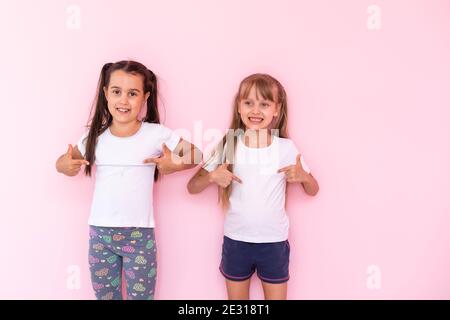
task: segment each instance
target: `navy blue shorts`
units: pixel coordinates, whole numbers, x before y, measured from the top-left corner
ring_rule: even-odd
[[[289,281],[289,260],[290,248],[288,240],[280,242],[270,243],[252,243],[234,240],[225,236],[222,248],[222,261],[219,269],[225,278],[234,281],[243,281],[249,279],[256,270],[259,278],[264,282],[277,284]]]

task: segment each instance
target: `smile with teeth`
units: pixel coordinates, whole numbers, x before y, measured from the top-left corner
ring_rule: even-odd
[[[259,123],[263,121],[263,118],[257,117],[248,117],[248,119],[252,122]]]
[[[121,113],[126,113],[130,111],[132,109],[126,108],[116,108],[116,110],[117,110]]]

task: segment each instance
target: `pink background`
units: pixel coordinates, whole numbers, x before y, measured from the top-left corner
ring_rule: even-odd
[[[290,240],[292,248],[288,297],[292,299],[387,299],[450,299],[450,142],[450,2],[445,0],[366,1],[362,0],[324,1],[199,0],[179,1],[11,1],[0,2],[2,120],[0,125],[2,144],[0,192],[1,231],[0,298],[65,299],[92,299],[87,259],[88,230],[87,223],[94,181],[81,175],[71,178],[56,173],[54,164],[57,157],[78,140],[87,121],[100,69],[104,63],[130,58],[144,63],[159,76],[165,126],[194,133],[194,123],[199,120],[204,132],[208,129],[225,130],[231,115],[231,101],[241,79],[253,72],[269,72],[285,85],[289,99],[289,131],[322,187],[315,198],[293,189],[289,191],[288,210],[291,219]],[[216,201],[216,189],[212,187],[200,195],[190,196],[184,187],[194,170],[166,177],[157,184],[155,195],[159,267],[156,299],[225,299],[226,293],[223,279],[219,272],[223,216]],[[366,10],[373,3],[381,9],[381,30],[370,30],[366,23],[370,15]],[[71,14],[65,10],[73,3],[81,9],[79,30],[66,26]],[[378,287],[374,289],[369,285],[371,264],[379,267]],[[263,298],[259,281],[255,277],[251,289],[251,298]],[[68,285],[74,275],[70,266],[79,268],[79,286]],[[208,144],[201,131],[197,143]]]

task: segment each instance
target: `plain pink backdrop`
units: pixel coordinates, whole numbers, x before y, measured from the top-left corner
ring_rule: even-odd
[[[207,129],[225,130],[230,120],[232,98],[241,79],[253,72],[269,72],[283,83],[288,93],[290,133],[322,187],[316,198],[291,189],[287,206],[291,221],[290,240],[292,249],[288,298],[293,299],[387,299],[450,299],[450,142],[450,2],[446,0],[308,1],[217,0],[161,1],[10,1],[0,3],[2,145],[0,190],[1,233],[0,298],[65,299],[92,299],[87,259],[88,230],[87,223],[94,181],[81,175],[71,178],[55,173],[55,159],[79,138],[87,121],[100,70],[104,63],[130,58],[144,63],[159,76],[162,113],[165,125],[193,133],[196,123]],[[195,170],[165,177],[157,184],[155,192],[158,254],[157,299],[226,299],[224,281],[219,272],[223,216],[217,203],[216,189],[212,187],[200,195],[190,196],[186,190],[186,183]],[[373,4],[381,9],[381,30],[367,28],[368,7]],[[370,289],[368,268],[374,264],[379,269],[380,289]],[[70,4],[80,8],[79,28],[72,28]],[[263,298],[260,282],[254,278],[250,297]],[[208,144],[207,139],[200,133],[200,143]],[[81,281],[72,285],[77,275]]]

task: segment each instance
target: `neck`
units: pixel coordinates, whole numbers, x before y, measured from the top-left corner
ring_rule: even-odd
[[[247,147],[255,148],[259,148],[266,147],[270,145],[272,141],[272,137],[269,129],[266,129],[252,130],[249,129],[245,131],[244,138],[244,142]]]
[[[126,123],[120,122],[122,123],[119,123],[113,120],[111,126],[110,125],[110,130],[113,135],[121,137],[125,137],[133,135],[138,131],[141,125],[141,122],[137,120],[131,121]]]

